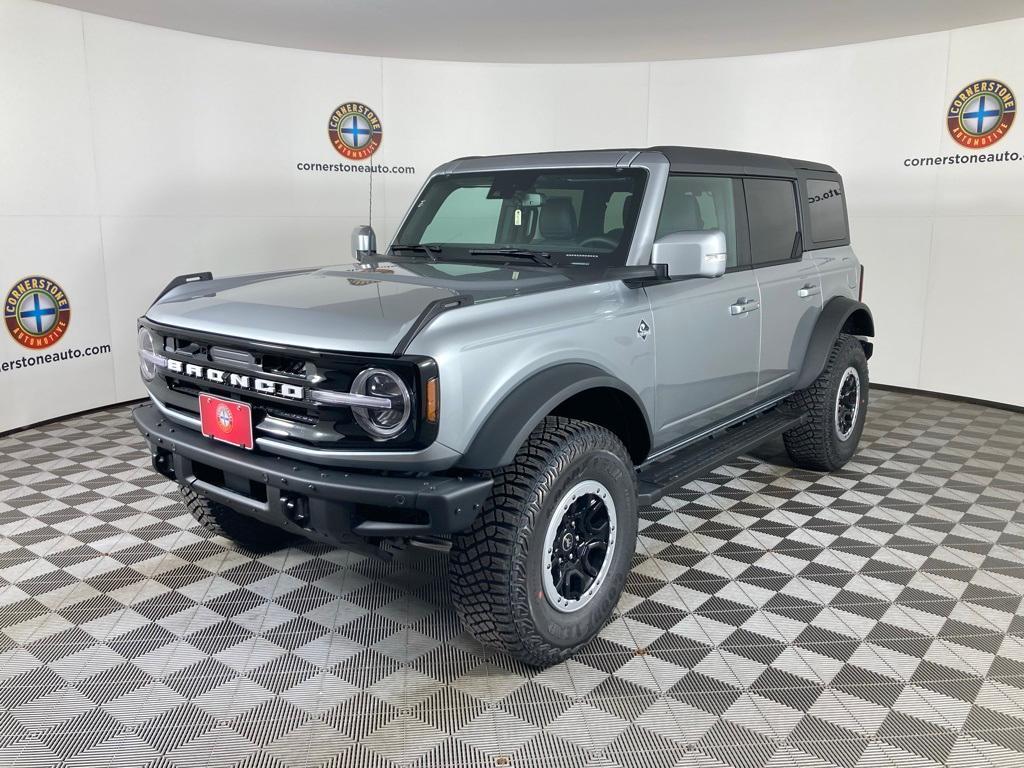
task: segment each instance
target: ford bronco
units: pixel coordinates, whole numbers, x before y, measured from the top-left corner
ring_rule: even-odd
[[[175,278],[138,322],[140,369],[152,400],[133,412],[157,471],[178,483],[189,511],[210,530],[251,549],[283,546],[293,534],[386,557],[404,544],[448,549],[452,602],[472,635],[532,665],[546,665],[568,657],[600,632],[618,600],[634,555],[640,507],[778,435],[795,467],[836,471],[854,455],[866,414],[873,319],[859,297],[863,273],[850,245],[842,178],[828,165],[763,155],[699,148],[655,148],[465,158],[446,163],[431,173],[386,250],[378,254],[372,228],[353,232],[353,264],[211,279],[209,272]]]

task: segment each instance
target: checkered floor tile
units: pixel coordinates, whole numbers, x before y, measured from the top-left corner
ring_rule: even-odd
[[[460,630],[446,593],[444,555],[410,550],[385,563],[310,543],[254,559],[196,526],[169,483],[153,473],[124,407],[0,437],[0,765],[5,766],[512,766],[784,768],[790,766],[1024,766],[1024,415],[942,400],[875,391],[861,450],[844,471],[825,476],[788,467],[772,445],[716,471],[643,511],[637,557],[616,614],[597,640],[575,659],[543,671],[531,670],[480,646]]]

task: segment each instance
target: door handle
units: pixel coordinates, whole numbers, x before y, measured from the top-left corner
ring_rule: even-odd
[[[805,298],[819,294],[821,290],[820,286],[811,284],[806,284],[796,292],[800,298]]]
[[[759,300],[741,298],[737,303],[730,305],[729,309],[732,316],[740,315],[758,310],[760,306]]]

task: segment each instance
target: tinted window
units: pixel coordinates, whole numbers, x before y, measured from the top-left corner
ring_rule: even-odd
[[[847,239],[847,226],[841,187],[837,181],[829,181],[812,179],[807,181],[808,204],[811,238],[817,242]]]
[[[792,181],[769,179],[745,179],[744,183],[750,236],[751,259],[754,266],[786,260],[800,254],[796,249],[798,228],[795,192]]]
[[[727,266],[732,267],[737,264],[734,183],[729,177],[670,176],[667,183],[664,200],[655,238],[681,231],[721,230],[725,233],[728,256]]]

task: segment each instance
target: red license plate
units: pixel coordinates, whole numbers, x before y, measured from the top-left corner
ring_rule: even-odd
[[[251,408],[248,404],[220,398],[206,394],[199,394],[201,429],[203,435],[208,437],[251,450],[254,446]]]

